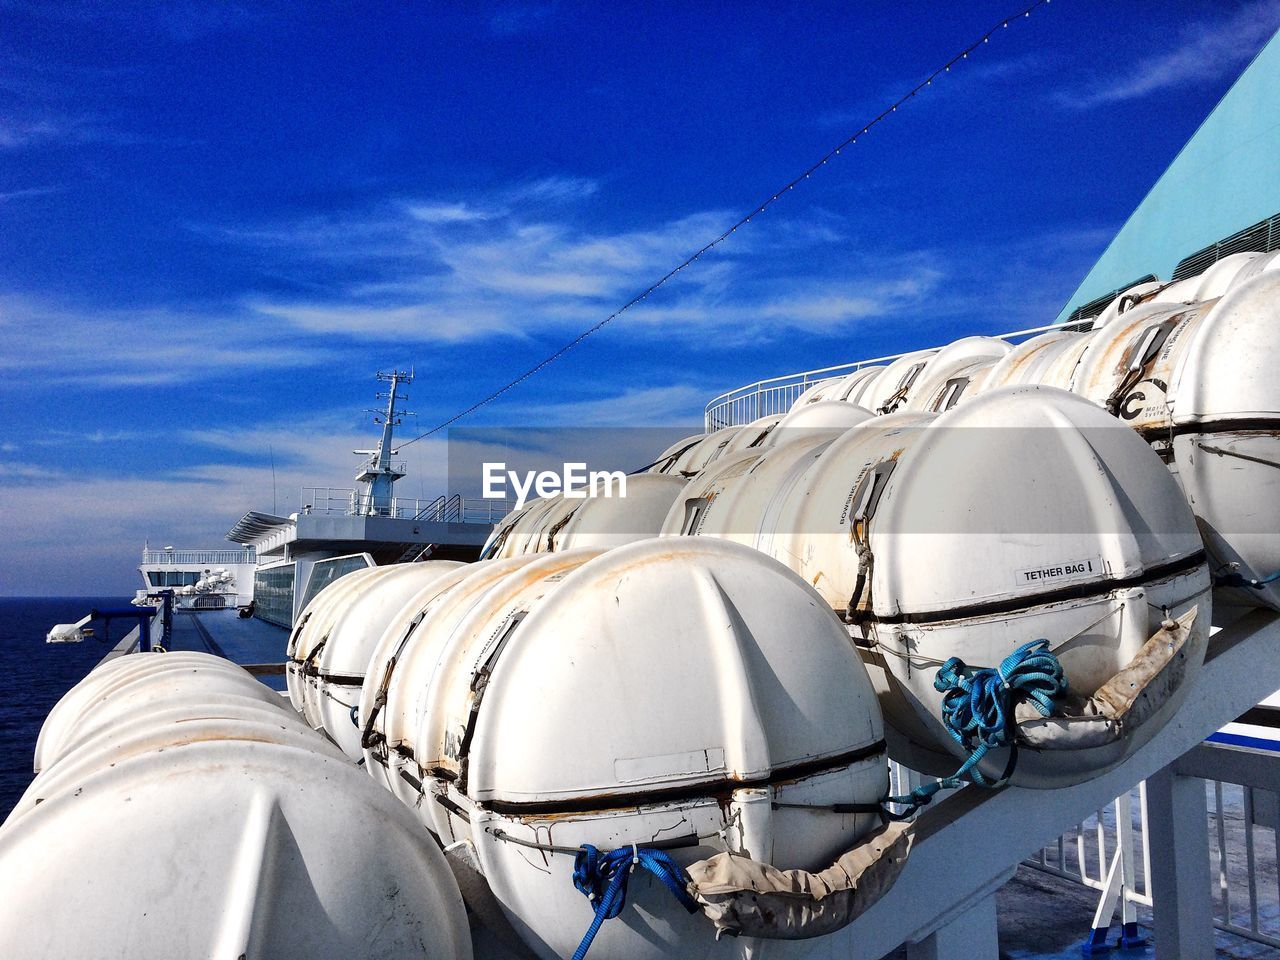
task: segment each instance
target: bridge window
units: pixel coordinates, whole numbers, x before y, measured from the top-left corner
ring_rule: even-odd
[[[201,577],[201,573],[197,571],[169,570],[154,570],[148,572],[148,579],[151,586],[156,588],[173,587],[178,587],[196,584]]]

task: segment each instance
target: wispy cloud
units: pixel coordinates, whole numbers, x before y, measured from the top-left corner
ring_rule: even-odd
[[[147,0],[117,7],[88,0],[68,0],[55,4],[32,2],[28,0],[9,0],[6,5],[10,12],[62,24],[121,28],[147,36],[158,36],[177,42],[187,42],[246,29],[258,24],[270,14],[266,5],[229,2],[212,4],[189,0]]]
[[[535,422],[542,427],[566,426],[587,428],[600,426],[621,427],[665,426],[700,422],[703,405],[720,385],[712,376],[704,383],[687,382],[630,388],[586,399],[545,400],[517,399],[506,406],[502,414],[511,423]]]
[[[441,203],[431,203],[406,204],[406,212],[413,218],[427,224],[439,224],[462,223],[488,219],[495,215],[491,212],[474,208],[463,202]]]
[[[110,146],[177,145],[187,142],[176,139],[142,135],[131,131],[109,117],[46,113],[21,118],[0,119],[0,150],[14,151],[54,145],[81,145],[92,144]]]
[[[1115,57],[1106,62],[1127,66],[1116,74],[1058,94],[1059,103],[1073,108],[1084,109],[1142,98],[1162,91],[1186,86],[1235,74],[1275,32],[1280,25],[1280,0],[1253,0],[1231,12],[1190,24],[1160,52],[1134,59]]]
[[[349,411],[319,411],[308,417],[228,429],[172,430],[167,440],[204,447],[205,457],[185,466],[174,465],[161,472],[126,476],[115,461],[105,461],[96,469],[53,471],[18,458],[18,444],[0,445],[0,497],[24,507],[5,513],[5,558],[22,556],[22,562],[0,563],[0,593],[23,595],[66,585],[67,544],[74,543],[78,570],[75,588],[84,591],[134,589],[136,577],[129,569],[133,553],[147,537],[190,546],[217,546],[224,531],[249,508],[295,512],[305,503],[306,487],[350,487],[357,460],[349,451],[368,444],[370,434],[352,422]],[[432,497],[446,489],[444,442],[432,439],[409,447],[410,476],[399,483],[398,495]]]
[[[0,383],[20,388],[19,374],[38,375],[46,382],[89,384],[118,387],[188,382],[194,377],[209,379],[243,370],[301,367],[328,362],[337,356],[333,349],[274,336],[250,316],[221,315],[215,312],[157,307],[136,310],[84,308],[17,295],[2,295],[0,303]]]
[[[498,6],[491,11],[488,18],[488,25],[492,33],[501,37],[515,36],[535,32],[543,28],[550,20],[556,12],[556,3],[506,3]]]
[[[289,222],[220,228],[196,227],[203,235],[270,255],[274,275],[293,278],[300,295],[261,292],[244,298],[245,307],[260,316],[312,335],[457,343],[499,337],[522,339],[546,334],[568,335],[603,318],[737,218],[730,210],[707,209],[640,227],[603,230],[597,181],[575,177],[550,177],[462,197],[432,197],[386,201],[367,209]],[[670,284],[628,322],[631,331],[650,337],[672,322],[735,339],[774,340],[795,329],[836,331],[862,319],[901,311],[936,289],[942,274],[936,262],[913,256],[854,257],[848,228],[843,218],[816,208],[798,216],[765,219]]]
[[[8,202],[16,200],[27,199],[58,193],[65,188],[58,186],[51,186],[47,187],[36,187],[0,192],[0,202]]]

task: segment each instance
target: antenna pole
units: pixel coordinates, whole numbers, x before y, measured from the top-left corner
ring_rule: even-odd
[[[369,458],[355,480],[368,486],[357,509],[360,514],[370,516],[395,516],[394,483],[406,474],[402,464],[393,463],[392,458],[398,451],[393,448],[394,428],[400,424],[407,412],[397,407],[398,401],[409,399],[401,390],[401,386],[410,384],[415,379],[412,371],[407,372],[398,370],[377,373],[377,379],[390,385],[386,391],[377,395],[378,399],[386,399],[385,409],[372,411],[375,423],[382,424],[382,433],[375,451],[361,451]]]

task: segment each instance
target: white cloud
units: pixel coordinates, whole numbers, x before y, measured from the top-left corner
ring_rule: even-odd
[[[194,547],[218,547],[224,532],[249,509],[296,512],[304,501],[303,487],[351,488],[360,459],[350,451],[370,446],[373,428],[355,428],[347,411],[321,412],[307,419],[245,427],[183,430],[177,439],[209,448],[207,460],[140,477],[86,470],[54,472],[11,458],[0,459],[0,494],[7,503],[22,503],[22,509],[4,512],[5,537],[0,539],[0,594],[23,595],[56,589],[87,592],[134,591],[136,555],[145,538]],[[398,496],[432,498],[446,489],[444,441],[433,438],[410,446],[403,454],[411,473],[397,485]]]
[[[500,37],[511,37],[539,31],[548,23],[556,11],[556,5],[552,3],[506,3],[492,9],[488,17],[488,26],[492,33]]]
[[[41,375],[47,382],[131,386],[173,383],[220,376],[235,371],[307,366],[326,362],[334,357],[333,350],[274,337],[250,316],[221,315],[211,312],[166,308],[98,310],[58,304],[19,295],[0,295],[0,369],[10,376],[0,379],[16,386],[15,374]]]
[[[516,337],[524,335],[511,318],[474,303],[432,304],[385,307],[339,304],[253,300],[247,306],[261,315],[282,321],[309,334],[318,335],[342,334],[367,340],[465,342],[497,335]]]
[[[59,192],[64,188],[56,186],[50,187],[36,187],[14,190],[6,192],[0,192],[0,202],[9,202],[14,200],[25,199],[48,195]]]
[[[715,382],[710,378],[706,384],[684,383],[628,388],[616,393],[596,398],[554,401],[511,401],[504,406],[503,415],[512,423],[535,422],[543,426],[608,427],[643,427],[676,424],[701,423],[703,405],[715,391]]]
[[[318,271],[327,278],[324,291],[314,295],[254,294],[244,302],[252,312],[314,335],[456,343],[502,337],[570,336],[605,317],[736,219],[731,210],[704,210],[643,227],[613,230],[578,223],[599,186],[594,180],[554,176],[467,198],[429,198],[382,203],[367,211],[231,230],[203,230],[207,235],[268,252],[274,258],[293,262],[292,276]],[[759,340],[782,338],[792,329],[836,331],[867,317],[882,316],[905,308],[936,288],[940,270],[909,257],[854,260],[843,219],[816,208],[799,216],[766,218],[675,279],[625,321],[630,331],[652,337],[664,323]],[[351,264],[355,275],[344,281],[335,264]]]
[[[513,202],[526,201],[549,202],[570,202],[584,200],[596,194],[600,187],[599,181],[590,178],[560,175],[543,177],[519,183],[505,191],[506,198]]]
[[[494,215],[487,211],[476,209],[462,202],[452,203],[426,203],[405,205],[410,216],[419,221],[432,224],[462,223],[488,219]]]
[[[1065,105],[1081,109],[1136,99],[1169,89],[1187,86],[1235,73],[1280,28],[1280,0],[1253,0],[1227,15],[1190,24],[1175,39],[1160,43],[1161,51],[1147,56],[1122,56],[1093,61],[1094,67],[1103,62],[1122,66],[1119,72],[1090,84],[1060,93],[1058,99]],[[1131,54],[1139,49],[1130,47]]]

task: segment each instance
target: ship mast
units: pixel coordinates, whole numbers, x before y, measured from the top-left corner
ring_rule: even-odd
[[[377,373],[378,380],[389,384],[389,389],[377,394],[377,399],[387,401],[385,410],[370,410],[374,415],[374,422],[382,425],[382,434],[376,450],[358,450],[352,452],[369,458],[355,480],[367,486],[357,506],[357,514],[371,516],[395,516],[393,492],[395,481],[406,475],[402,464],[393,463],[391,458],[400,452],[392,447],[394,427],[400,424],[407,411],[397,408],[397,402],[409,399],[400,389],[401,385],[407,385],[414,380],[414,372],[394,371]]]

